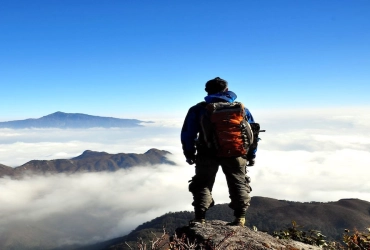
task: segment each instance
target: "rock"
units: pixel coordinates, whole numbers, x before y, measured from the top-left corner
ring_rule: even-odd
[[[322,248],[291,240],[280,240],[266,233],[252,230],[246,227],[232,226],[227,225],[227,222],[216,220],[208,221],[204,224],[197,223],[193,226],[187,226],[176,229],[176,236],[178,241],[181,241],[181,237],[185,235],[189,239],[190,244],[196,242],[197,246],[193,246],[193,248],[184,248],[187,249],[203,249],[222,250],[239,249],[262,250],[272,249],[303,250],[303,249],[318,250]],[[185,244],[189,244],[185,240]]]

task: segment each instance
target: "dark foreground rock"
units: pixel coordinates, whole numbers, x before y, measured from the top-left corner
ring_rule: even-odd
[[[245,249],[256,250],[279,249],[295,250],[302,249],[307,249],[318,250],[322,248],[310,245],[309,245],[291,240],[280,240],[271,236],[269,234],[252,230],[246,227],[232,226],[227,225],[227,222],[216,220],[208,221],[204,224],[197,223],[192,227],[187,226],[176,229],[176,234],[179,241],[184,234],[189,239],[191,244],[195,242],[197,246],[188,249],[211,249],[228,250]]]

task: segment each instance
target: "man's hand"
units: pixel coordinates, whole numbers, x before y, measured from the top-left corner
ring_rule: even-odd
[[[247,155],[246,160],[247,158],[248,163],[247,166],[254,166],[255,164],[255,157],[257,156],[253,155]]]
[[[193,165],[195,162],[196,156],[195,158],[195,153],[193,152],[184,152],[185,158],[186,156],[186,161],[189,165]]]
[[[195,162],[195,157],[193,158],[187,158],[186,161],[189,165],[193,165]]]
[[[252,159],[248,159],[248,165],[246,166],[254,166],[255,164],[255,159],[254,158]]]

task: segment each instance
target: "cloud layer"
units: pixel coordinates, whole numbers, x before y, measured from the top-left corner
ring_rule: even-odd
[[[194,174],[193,166],[186,165],[182,155],[179,135],[181,122],[161,123],[142,128],[126,129],[52,130],[0,130],[0,163],[12,166],[18,166],[32,159],[50,159],[75,157],[87,149],[112,153],[143,153],[150,148],[158,148],[172,152],[171,159],[177,162],[177,166],[146,166],[110,173],[88,173],[69,176],[61,175],[34,177],[16,181],[5,178],[0,179],[0,237],[7,230],[15,230],[15,225],[27,223],[36,230],[45,230],[57,225],[62,225],[53,237],[61,241],[57,243],[92,242],[107,239],[126,234],[140,224],[170,211],[191,210],[192,197],[187,189],[187,182]],[[280,199],[298,201],[333,201],[343,198],[357,198],[370,201],[370,183],[368,179],[368,167],[370,163],[370,110],[363,109],[316,110],[276,112],[272,110],[253,113],[267,132],[261,135],[262,140],[259,147],[256,166],[249,168],[253,189],[252,196],[263,196]],[[220,170],[213,192],[217,203],[225,203],[229,202],[225,178]]]
[[[120,171],[113,173],[87,173],[68,176],[63,174],[48,176],[28,177],[19,181],[15,181],[5,178],[0,179],[1,192],[0,199],[1,206],[0,211],[0,234],[12,225],[21,222],[25,225],[31,225],[37,229],[48,228],[53,228],[57,225],[64,225],[59,227],[57,235],[52,235],[59,244],[68,243],[86,243],[121,236],[128,233],[137,226],[142,223],[170,211],[191,210],[190,201],[191,197],[186,188],[186,182],[179,181],[173,176],[192,176],[192,169],[185,166],[175,166],[158,165],[147,167],[139,167]],[[74,230],[72,235],[69,231]]]

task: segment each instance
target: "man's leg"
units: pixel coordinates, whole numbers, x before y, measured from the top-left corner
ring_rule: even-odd
[[[189,186],[189,190],[193,195],[193,203],[195,214],[195,222],[204,222],[205,218],[205,213],[214,203],[212,196],[212,190],[215,180],[216,175],[218,170],[219,164],[216,160],[209,157],[203,156],[197,156],[195,170],[195,175],[190,182]]]
[[[231,202],[228,206],[234,210],[235,220],[233,224],[237,225],[244,226],[245,222],[245,218],[246,212],[250,204],[251,199],[249,193],[251,192],[251,188],[249,184],[249,177],[246,176],[246,168],[247,162],[244,158],[240,157],[234,158],[223,158],[221,162],[222,169],[226,177],[227,183],[228,185]]]

